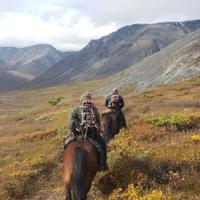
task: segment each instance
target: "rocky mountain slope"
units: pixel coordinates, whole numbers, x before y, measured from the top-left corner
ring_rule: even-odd
[[[124,27],[113,33],[97,40],[93,40],[84,48],[80,51],[66,57],[48,70],[43,74],[34,80],[31,84],[32,87],[48,86],[76,81],[101,78],[107,76],[112,75],[125,69],[132,65],[137,63],[149,56],[150,56],[190,33],[199,29],[200,29],[200,20],[194,20],[196,21],[178,22],[172,22],[153,24],[137,24]]]
[[[131,66],[122,72],[115,75],[115,79],[113,82],[99,90],[98,93],[103,94],[109,92],[112,88],[117,86],[119,87],[123,87],[127,85],[131,85],[134,89],[139,90],[144,90],[150,87],[155,86],[161,84],[165,84],[180,80],[187,79],[200,74],[200,31],[196,31],[175,42],[157,53],[144,59],[140,62]]]

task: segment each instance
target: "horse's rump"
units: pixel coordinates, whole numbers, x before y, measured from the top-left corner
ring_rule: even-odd
[[[83,198],[81,199],[85,199],[86,195],[90,188],[92,180],[96,173],[98,168],[98,156],[97,151],[93,144],[87,141],[83,140],[77,140],[75,141],[70,143],[66,148],[64,154],[64,156],[62,168],[62,177],[64,182],[66,186],[66,191],[70,190],[75,198],[77,196]]]
[[[65,148],[63,163],[62,169],[62,173],[63,181],[66,182],[71,182],[71,177],[73,169],[73,165],[75,153],[77,149],[81,149],[85,151],[86,155],[86,159],[88,162],[89,163],[93,163],[97,162],[98,159],[98,154],[95,146],[91,143],[85,140],[76,140],[67,145],[66,150]],[[99,163],[96,163],[96,164],[97,165]],[[97,169],[97,166],[96,167]]]

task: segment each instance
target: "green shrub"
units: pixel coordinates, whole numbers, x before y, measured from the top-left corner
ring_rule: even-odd
[[[64,97],[63,96],[59,96],[57,97],[53,97],[48,101],[48,105],[49,104],[53,106],[56,105],[62,101],[63,99],[64,101]]]
[[[178,112],[177,110],[175,113],[175,111],[168,114],[161,114],[157,117],[148,120],[145,122],[153,124],[157,126],[163,126],[169,129],[179,131],[185,131],[189,130],[198,129],[200,128],[200,114],[199,112],[195,112],[191,110],[187,109],[185,109],[183,110]]]

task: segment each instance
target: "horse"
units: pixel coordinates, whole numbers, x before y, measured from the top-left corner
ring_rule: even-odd
[[[109,108],[102,111],[101,112],[101,122],[102,136],[106,144],[108,144],[109,141],[114,138],[115,135],[119,133],[120,127],[120,122],[117,111],[114,109],[109,109]]]
[[[86,140],[78,140],[71,142],[66,148],[64,153],[64,157],[62,167],[62,178],[65,185],[66,193],[66,200],[87,200],[87,193],[89,192],[94,176],[95,176],[98,169],[98,153],[94,145],[88,141]]]

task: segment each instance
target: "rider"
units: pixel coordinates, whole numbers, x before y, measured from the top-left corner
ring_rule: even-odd
[[[65,147],[71,142],[75,140],[80,136],[84,136],[91,139],[96,142],[97,145],[95,145],[99,151],[101,156],[103,154],[102,158],[100,158],[100,170],[104,170],[107,168],[106,157],[107,157],[106,152],[106,147],[105,143],[103,139],[100,135],[100,116],[98,110],[94,105],[91,94],[89,93],[84,93],[80,98],[80,105],[72,111],[71,117],[69,129],[70,129],[70,134],[69,138],[65,141]],[[99,146],[100,144],[100,149],[98,148]]]
[[[116,110],[118,113],[119,118],[120,120],[120,128],[127,128],[126,121],[125,117],[121,109],[124,107],[124,101],[122,96],[120,96],[117,88],[115,88],[112,90],[112,94],[107,97],[105,101],[105,105],[107,108],[111,108]]]

